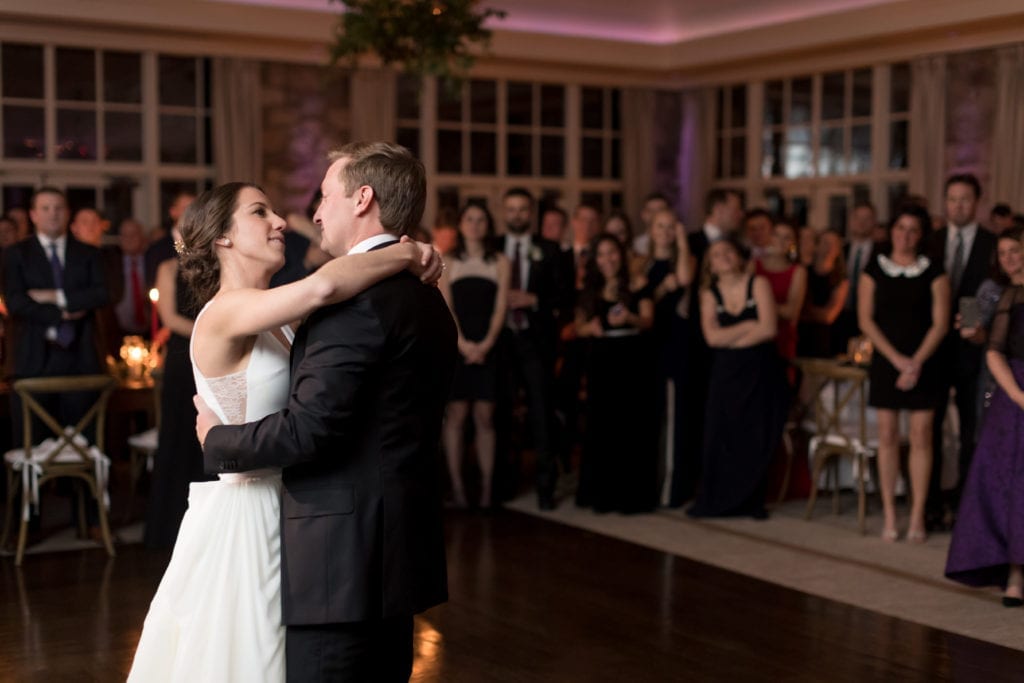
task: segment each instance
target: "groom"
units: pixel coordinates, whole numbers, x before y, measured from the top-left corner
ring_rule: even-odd
[[[291,355],[291,392],[288,407],[253,424],[220,427],[216,417],[201,405],[197,428],[208,473],[283,467],[282,520],[282,615],[286,630],[287,681],[407,681],[411,673],[413,615],[447,600],[438,449],[442,418],[456,362],[457,340],[455,324],[439,291],[405,271],[379,283],[350,300],[315,311],[297,331]],[[351,143],[334,153],[322,185],[323,199],[313,219],[322,231],[322,248],[334,257],[382,248],[419,223],[425,204],[424,166],[404,148],[386,143]]]

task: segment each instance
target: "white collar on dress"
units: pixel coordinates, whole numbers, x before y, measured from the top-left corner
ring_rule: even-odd
[[[905,276],[911,278],[917,277],[923,273],[930,265],[930,261],[926,255],[920,255],[913,264],[906,266],[902,266],[897,264],[884,254],[878,255],[878,263],[885,274],[890,277],[894,277]]]

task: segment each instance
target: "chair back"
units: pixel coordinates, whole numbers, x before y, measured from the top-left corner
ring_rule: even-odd
[[[104,437],[107,406],[110,396],[116,385],[115,379],[108,375],[91,375],[61,376],[18,379],[12,386],[21,399],[25,453],[31,453],[34,443],[40,441],[40,435],[32,435],[33,416],[37,417],[53,434],[58,441],[50,453],[40,464],[46,465],[59,454],[66,453],[65,446],[78,454],[85,463],[92,463],[88,452],[90,445],[84,438],[83,432],[91,424],[95,424],[95,448],[104,453]],[[62,426],[36,399],[41,395],[72,392],[99,392],[96,400],[75,425]]]

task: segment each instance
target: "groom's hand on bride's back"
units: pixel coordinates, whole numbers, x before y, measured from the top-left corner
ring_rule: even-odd
[[[412,242],[420,251],[420,260],[412,264],[409,268],[411,272],[419,277],[424,284],[436,285],[444,269],[443,261],[439,252],[431,244],[413,241],[409,236],[402,236],[400,242],[405,243]]]
[[[205,446],[205,441],[207,434],[212,427],[223,424],[214,412],[199,395],[195,395],[193,399],[197,411],[196,426],[196,432],[198,440],[201,446]]]

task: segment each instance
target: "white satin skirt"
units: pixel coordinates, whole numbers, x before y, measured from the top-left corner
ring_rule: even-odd
[[[176,682],[279,683],[285,680],[285,630],[281,623],[280,566],[280,473],[274,470],[262,470],[221,476],[219,481],[190,484],[189,502],[169,564],[150,606],[128,681],[132,683]]]

